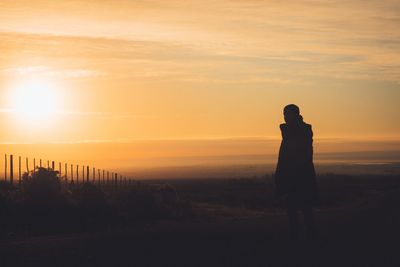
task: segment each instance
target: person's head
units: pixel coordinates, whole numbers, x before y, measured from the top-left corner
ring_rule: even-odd
[[[291,105],[287,105],[284,109],[284,118],[286,123],[290,124],[295,122],[299,120],[300,116],[300,110],[298,106],[293,104],[289,104]]]

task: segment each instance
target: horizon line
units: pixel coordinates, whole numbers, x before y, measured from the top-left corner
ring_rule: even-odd
[[[281,140],[281,136],[234,136],[220,137],[217,136],[213,137],[193,137],[171,138],[154,138],[122,139],[96,139],[74,140],[57,141],[39,142],[28,142],[8,141],[0,142],[0,145],[35,145],[80,144],[124,144],[141,142],[180,141],[222,141],[226,140],[237,141],[277,141]],[[346,142],[350,141],[357,142],[361,141],[380,142],[400,142],[400,136],[365,136],[361,137],[349,136],[324,136],[320,137],[315,137],[313,141],[331,142],[335,142],[342,141]]]

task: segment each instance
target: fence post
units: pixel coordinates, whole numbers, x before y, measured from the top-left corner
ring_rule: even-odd
[[[56,162],[52,161],[52,170],[55,171],[55,163]]]
[[[40,168],[42,168],[42,159],[40,159]]]
[[[105,183],[105,170],[103,170],[102,173],[102,182],[104,186]]]
[[[50,163],[48,159],[47,161],[47,167],[49,170],[50,167]]]
[[[13,184],[13,155],[10,155],[10,184]]]
[[[107,171],[107,187],[109,184],[109,171]]]
[[[8,172],[7,174],[8,169],[7,154],[5,154],[5,181],[7,181],[7,180]]]
[[[37,159],[33,158],[33,165],[34,169],[33,167],[33,173],[35,173],[36,169],[36,160]]]
[[[63,163],[59,162],[59,175],[61,178],[62,174],[62,164]]]
[[[29,167],[29,159],[30,158],[26,157],[26,169],[29,175],[30,170]]]
[[[100,169],[98,169],[98,185],[102,184],[101,183],[101,177],[100,173],[101,173]]]
[[[76,181],[78,185],[79,182],[79,165],[77,165],[76,168]]]
[[[84,169],[85,171],[85,167],[83,164],[82,169],[82,175],[81,182],[84,182],[85,178]]]
[[[71,166],[71,183],[73,183],[74,176],[73,178],[74,175],[73,172],[73,164],[71,164],[70,168]]]
[[[68,177],[67,178],[68,174],[68,165],[69,164],[65,163],[65,168],[64,166],[65,170],[65,183],[67,183]]]
[[[119,186],[118,185],[118,175],[119,174],[115,173],[115,187]]]
[[[95,169],[94,167],[93,169],[92,180],[94,184],[95,182],[96,174]]]
[[[21,156],[19,156],[19,171],[18,169],[19,177],[19,185],[21,185],[22,178],[21,177]]]
[[[88,165],[87,167],[86,179],[88,183],[89,182],[89,178],[90,174],[89,175],[90,170],[88,169],[90,169]]]

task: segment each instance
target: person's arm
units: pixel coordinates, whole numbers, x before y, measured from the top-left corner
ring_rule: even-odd
[[[282,139],[279,151],[277,167],[276,169],[275,176],[277,176],[281,175],[282,170],[282,166],[286,153],[286,148],[285,144],[286,140],[285,141],[286,137],[285,138],[286,132],[285,125],[281,123],[280,127]]]
[[[276,166],[275,177],[275,183],[276,191],[277,195],[281,195],[284,191],[282,187],[282,177],[284,165],[284,160],[286,152],[285,139],[285,126],[286,125],[282,124],[280,126],[282,138],[282,140],[279,151],[277,167]]]
[[[310,124],[309,129],[309,135],[308,154],[308,158],[311,170],[312,171],[311,176],[311,183],[313,195],[313,200],[315,203],[315,204],[319,202],[319,197],[318,188],[317,184],[315,171],[313,163],[313,134],[312,127]]]
[[[313,135],[312,126],[310,125],[308,125],[307,136],[306,153],[306,157],[309,162],[312,162],[313,160]]]

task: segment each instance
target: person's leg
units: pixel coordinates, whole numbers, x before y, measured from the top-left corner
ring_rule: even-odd
[[[288,196],[287,206],[287,210],[289,225],[289,234],[291,239],[293,240],[297,240],[299,237],[300,230],[300,226],[298,220],[298,208],[296,203],[292,197]]]
[[[316,237],[316,229],[314,216],[313,211],[313,209],[311,205],[307,205],[302,208],[304,219],[306,234],[306,238],[309,240],[314,240]]]

